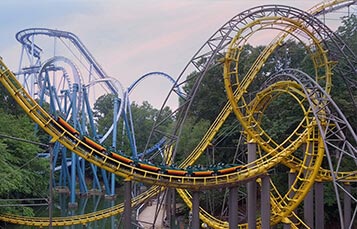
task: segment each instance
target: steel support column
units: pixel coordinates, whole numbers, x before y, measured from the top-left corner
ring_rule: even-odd
[[[171,211],[172,203],[172,194],[173,190],[172,188],[168,188],[167,191],[165,202],[165,211],[166,217],[164,218],[165,222],[166,223],[170,225],[172,225],[172,222],[171,222],[173,218],[171,217],[172,209]]]
[[[314,220],[313,203],[313,189],[311,189],[306,196],[304,200],[304,222],[311,228],[313,228],[314,224]]]
[[[72,207],[77,207],[78,205],[79,204],[75,202],[76,192],[76,180],[77,176],[76,171],[76,166],[78,158],[78,156],[74,153],[72,151],[71,156],[71,177],[70,196],[70,201],[69,206]],[[72,107],[72,115],[73,127],[76,128],[76,119],[77,115],[76,106],[78,88],[79,88],[78,84],[73,84],[72,101],[71,105]]]
[[[315,192],[315,228],[324,229],[324,184],[321,182],[317,182],[314,184]]]
[[[306,196],[304,200],[304,220],[307,225],[311,228],[315,227],[314,226],[314,192],[313,188],[311,188]],[[311,144],[304,145],[304,147],[307,154],[308,152],[308,155],[311,155],[313,151],[313,145]],[[306,164],[310,164],[312,158],[310,156],[306,158]],[[307,149],[305,148],[308,147]]]
[[[117,150],[116,146],[117,136],[117,121],[116,119],[118,114],[119,104],[119,100],[116,96],[114,99],[113,120],[113,124],[112,141],[112,147],[115,151]],[[112,173],[111,176],[111,186],[110,195],[114,196],[115,194],[115,177],[116,177],[114,173]]]
[[[290,170],[288,176],[288,187],[292,187],[293,184],[296,179],[297,176],[296,171],[292,170]],[[292,198],[295,194],[295,193],[292,189],[291,192],[289,194],[289,198]],[[284,229],[289,229],[291,228],[290,224],[284,224]],[[293,223],[295,219],[292,219]],[[296,210],[293,211],[296,212]]]
[[[229,229],[237,229],[238,227],[238,187],[231,187],[229,190]]]
[[[256,229],[256,213],[257,199],[256,201],[257,194],[257,190],[256,192],[257,185],[255,180],[254,180],[247,183],[247,187],[248,199],[247,203],[248,203],[247,209],[248,217],[248,229]],[[250,142],[248,144],[248,163],[252,162],[256,160],[256,143]]]
[[[131,183],[132,183],[130,179],[126,178],[124,181],[124,228],[131,228],[131,218],[132,214],[131,201]]]
[[[173,222],[175,226],[177,225],[176,214],[176,190],[174,189],[172,190],[171,203],[172,203],[171,210],[171,220],[173,221],[175,222]]]
[[[192,223],[191,228],[194,229],[199,229],[200,227],[199,210],[199,193],[198,191],[194,191],[192,195]]]
[[[347,193],[351,193],[351,185],[349,183],[345,183],[344,186],[344,187],[346,191],[344,193],[344,212],[344,227],[346,228],[350,228],[351,220],[351,196]]]
[[[271,213],[270,198],[270,176],[267,174],[266,176],[262,177],[262,182],[261,201],[261,228],[264,229],[270,229],[270,217]]]

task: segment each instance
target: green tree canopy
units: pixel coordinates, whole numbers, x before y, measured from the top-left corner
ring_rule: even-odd
[[[37,157],[38,153],[46,151],[46,149],[42,149],[37,145],[32,144],[23,141],[10,138],[3,136],[8,136],[29,141],[37,142],[40,140],[35,135],[34,126],[34,122],[28,118],[15,102],[11,103],[12,104],[3,103],[5,101],[12,101],[12,99],[6,95],[7,93],[2,86],[1,88],[0,93],[1,102],[0,117],[0,132],[2,136],[0,139],[0,150],[1,154],[0,161],[0,175],[1,179],[0,186],[0,198],[7,199],[19,198],[46,197],[48,193],[49,163],[48,159],[39,158]],[[16,212],[16,209],[12,208],[1,208],[0,212]],[[33,214],[32,210],[28,208],[25,212],[29,214]]]
[[[130,106],[131,115],[126,107],[126,112],[121,116],[121,117],[118,123],[117,130],[117,149],[126,152],[131,155],[131,151],[128,134],[130,130],[128,124],[131,118],[134,126],[135,138],[138,153],[145,151],[145,147],[151,147],[151,145],[156,143],[164,136],[157,133],[153,135],[149,145],[148,143],[148,139],[153,126],[156,120],[159,110],[154,108],[149,102],[145,101],[140,105],[134,102]],[[104,95],[97,100],[94,106],[94,115],[99,133],[102,133],[108,129],[113,123],[113,106],[114,96],[110,95]],[[165,121],[165,124],[160,126],[162,132],[171,126],[174,120],[172,118]],[[172,112],[169,107],[165,107],[162,112],[164,116]],[[108,146],[112,146],[112,139],[108,138],[104,143]],[[123,115],[127,115],[124,119]]]

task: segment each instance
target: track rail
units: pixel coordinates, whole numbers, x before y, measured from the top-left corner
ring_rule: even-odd
[[[178,188],[185,188],[193,190],[201,190],[233,185],[255,179],[266,173],[269,168],[273,168],[276,164],[281,162],[283,157],[291,155],[294,149],[293,144],[283,147],[277,144],[266,148],[270,153],[249,165],[244,166],[241,171],[223,176],[197,177],[186,177],[168,176],[163,174],[155,173],[121,163],[101,153],[87,145],[64,129],[54,120],[29,96],[1,60],[0,67],[1,76],[0,81],[31,118],[53,137],[53,141],[58,141],[74,152],[88,161],[120,176],[146,183]],[[329,75],[331,74],[330,69],[333,63],[325,56],[326,49],[318,45],[323,39],[315,38],[316,33],[306,30],[306,34],[312,33],[311,39],[315,41],[306,47],[317,46],[320,51],[312,54],[316,70],[324,69],[324,74],[317,77],[317,81],[323,81],[327,82],[323,90],[316,85],[310,90],[306,83],[312,83],[305,79],[304,75],[294,71],[282,73],[299,83],[291,87],[297,91],[304,92],[312,107],[309,111],[310,116],[306,117],[306,135],[295,134],[294,140],[311,144],[303,160],[292,158],[293,166],[306,165],[301,173],[310,174],[307,178],[308,182],[293,188],[298,190],[295,194],[296,198],[303,199],[306,191],[310,190],[311,184],[318,177],[318,173],[326,175],[328,180],[333,180],[337,183],[357,178],[348,171],[333,170],[337,167],[332,165],[330,170],[321,170],[319,164],[321,164],[321,153],[333,145],[333,141],[329,141],[328,136],[338,137],[343,140],[344,135],[336,130],[341,130],[349,126],[342,117],[343,123],[336,123],[339,116],[330,114],[326,104],[334,104],[324,91],[330,91]],[[230,96],[231,104],[236,104],[242,98],[241,107],[233,107],[238,119],[242,120],[247,130],[251,131],[249,136],[262,145],[270,138],[265,134],[256,134],[260,129],[254,129],[252,123],[259,124],[258,120],[248,119],[249,114],[252,114],[251,103],[239,94],[242,88],[249,86],[250,82],[240,80],[232,84],[240,90],[230,89]],[[223,26],[217,34],[221,34],[219,38],[229,38],[228,40],[212,39],[203,46],[210,49],[206,54],[196,56],[191,63],[204,73],[206,69],[200,62],[201,58],[212,59],[208,56],[225,53],[223,47],[227,47],[234,38],[228,34],[233,31],[239,31],[237,24],[246,17],[252,17],[251,11],[231,20],[229,24],[234,26],[229,28]],[[222,125],[222,120],[233,108],[226,105],[217,121],[208,132],[195,151],[181,166],[192,164],[198,157],[214,136],[214,132]],[[275,214],[272,222],[278,222],[286,218],[296,206],[282,198],[277,194],[273,194],[272,199]],[[319,13],[326,9],[335,5],[352,4],[356,1],[332,1],[314,10]],[[266,59],[262,56],[253,67],[249,77],[253,79]],[[340,149],[347,154],[355,154],[355,144],[347,141],[344,148]],[[226,222],[218,221],[208,215],[206,219],[211,221],[215,228],[226,228]],[[284,82],[285,86],[273,89],[278,91],[283,89],[287,91],[288,86],[293,84]],[[265,52],[268,57],[275,48],[271,46],[269,50]],[[296,24],[296,28],[305,28],[301,21]],[[152,190],[156,194],[162,190],[155,186]],[[137,197],[142,201],[151,195]],[[285,13],[292,13],[295,9],[289,8]],[[270,21],[275,21],[280,18],[268,17]],[[26,217],[16,222],[26,222]],[[234,52],[239,53],[239,46],[237,46]],[[24,34],[21,39],[29,41]],[[209,66],[213,61],[204,62]],[[356,139],[354,132],[351,129],[353,138]],[[273,46],[277,44],[278,39],[273,42]],[[287,29],[292,24],[286,23]],[[315,101],[322,105],[317,107]],[[305,141],[301,136],[307,136]],[[332,123],[325,126],[325,122]],[[189,203],[189,198],[184,198]],[[76,223],[84,223],[84,220]],[[72,222],[66,225],[76,224]],[[337,184],[335,190],[339,189]],[[315,94],[316,90],[320,94]],[[264,25],[260,28],[265,29]],[[63,219],[58,222],[66,221]],[[285,20],[291,23],[291,20]],[[332,127],[336,129],[327,129]],[[243,107],[243,111],[239,110]]]
[[[16,35],[16,38],[28,51],[30,53],[36,58],[40,59],[40,55],[42,50],[39,46],[34,43],[32,37],[36,35],[40,35],[67,39],[72,42],[77,49],[83,54],[88,62],[92,65],[94,69],[100,77],[100,78],[104,78],[108,77],[108,76],[100,65],[79,38],[74,34],[70,32],[64,31],[45,28],[30,28],[19,31]],[[115,87],[109,82],[106,82],[112,93],[116,93]]]
[[[16,79],[14,75],[5,65],[1,60],[0,65],[1,70],[0,72],[1,76],[0,81],[14,98],[16,101],[33,120],[51,136],[53,137],[52,141],[57,141],[86,160],[117,175],[137,181],[169,187],[182,188],[182,187],[193,190],[201,190],[235,185],[240,182],[245,182],[251,179],[267,172],[266,168],[271,166],[265,166],[261,167],[257,163],[249,165],[243,166],[240,171],[222,175],[214,175],[205,177],[183,176],[172,176],[139,168],[134,165],[126,164],[116,160],[102,152],[99,151],[83,141],[64,128],[34,100],[29,95],[22,86]],[[253,178],[250,174],[256,174]]]

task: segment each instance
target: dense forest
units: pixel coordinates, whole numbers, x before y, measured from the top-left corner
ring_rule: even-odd
[[[49,138],[42,132],[37,130],[33,122],[29,119],[4,88],[0,84],[0,150],[2,155],[0,159],[0,199],[14,199],[39,197],[46,198],[48,194],[49,166],[49,159],[37,157],[38,153],[47,152],[48,148],[7,137],[11,136],[33,142],[48,144]],[[223,84],[223,70],[220,64],[210,69],[201,84],[189,114],[185,125],[182,131],[179,150],[175,159],[179,162],[186,157],[188,153],[192,151],[207,129],[214,121],[217,115],[227,101]],[[280,96],[265,112],[262,125],[274,139],[284,139],[290,131],[301,119],[302,114],[299,109],[289,97]],[[228,163],[240,163],[237,153],[242,133],[236,120],[232,115],[220,131],[225,132],[225,138],[216,138],[217,147],[208,149],[204,157],[201,157],[197,163],[206,165],[219,162]],[[292,41],[286,41],[269,59],[263,67],[273,73],[287,67],[300,69],[313,76],[313,67],[307,58],[303,45]],[[142,152],[147,146],[147,138],[156,119],[156,115],[159,111],[147,102],[140,104],[133,102],[131,106],[134,126],[136,130],[136,140],[138,152]],[[346,86],[338,72],[334,72],[333,81],[332,96],[356,130],[357,122],[355,107],[351,104],[350,95],[346,90]],[[114,96],[104,95],[98,99],[94,105],[94,115],[99,133],[103,131],[112,123],[113,118],[112,105]],[[355,15],[343,20],[343,25],[336,31],[356,54],[357,50],[357,19]],[[247,46],[242,56],[242,71],[246,72],[264,47]],[[224,192],[214,191],[212,195],[208,195],[202,198],[210,198],[205,202],[210,204],[209,208],[215,213],[221,212],[221,204]],[[337,209],[333,200],[334,195],[327,194],[325,200],[328,219],[332,220],[338,216]],[[0,207],[0,213],[11,212],[18,214],[34,215],[34,211],[29,207],[14,208]],[[127,152],[131,150],[128,138],[119,134],[117,141],[120,149]],[[174,117],[160,128],[172,128],[175,122]],[[118,132],[122,132],[124,121],[118,124]],[[278,167],[277,172],[286,172],[286,168]],[[192,85],[187,84],[183,90],[189,91]],[[166,107],[163,112],[170,113],[170,108]],[[110,147],[109,140],[103,143]],[[159,141],[161,137],[156,137],[153,141]],[[286,181],[276,178],[277,182],[284,182]],[[188,77],[192,77],[197,73],[193,72]],[[328,187],[325,192],[333,192]],[[120,186],[121,179],[117,178]],[[265,72],[261,72],[261,78]],[[238,127],[232,129],[232,125]]]

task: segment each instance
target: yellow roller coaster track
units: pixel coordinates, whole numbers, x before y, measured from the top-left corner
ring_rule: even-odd
[[[47,133],[53,137],[53,141],[58,141],[63,145],[88,161],[111,172],[123,177],[151,184],[169,187],[197,190],[228,186],[258,178],[261,175],[281,161],[284,156],[288,157],[297,147],[292,144],[288,147],[274,143],[274,146],[268,146],[267,141],[262,136],[269,138],[264,131],[262,135],[258,134],[251,124],[260,122],[247,118],[253,111],[238,92],[249,85],[267,58],[284,38],[275,39],[273,45],[268,47],[241,83],[238,81],[234,84],[238,89],[233,93],[230,85],[227,87],[230,91],[229,97],[231,102],[226,105],[215,122],[192,154],[180,165],[184,167],[191,164],[201,155],[229,114],[232,110],[231,104],[237,104],[240,97],[245,111],[245,115],[240,114],[240,107],[233,107],[234,112],[244,125],[251,138],[271,153],[263,156],[256,161],[249,165],[245,165],[239,172],[220,176],[200,177],[186,177],[170,176],[145,170],[114,160],[89,146],[64,129],[32,99],[18,82],[14,76],[1,60],[0,62],[1,82],[29,116],[44,129]],[[298,28],[310,35],[315,43],[309,47],[318,48],[318,52],[310,52],[317,72],[324,67],[325,76],[317,76],[317,80],[327,81],[326,90],[330,88],[329,82],[331,63],[326,58],[325,51],[320,45],[320,41],[315,38],[311,31],[307,31],[301,23],[290,19],[274,18],[266,18],[266,21],[258,21],[253,24],[261,24],[261,28],[279,22],[287,26],[293,26],[291,32]],[[303,173],[311,173],[310,180],[315,179],[318,171],[327,178],[329,171],[320,169],[319,162],[323,149],[320,142],[315,133],[314,123],[310,122],[304,134],[295,133],[295,144],[302,144],[304,137],[315,147],[306,147],[312,150],[309,161],[307,168],[319,168],[312,171],[303,170]],[[54,225],[65,225],[82,224],[121,213],[123,207],[119,205],[114,208],[108,209],[91,214],[53,219]],[[1,215],[0,220],[27,225],[48,226],[48,219],[20,217]],[[133,201],[133,205],[152,197],[163,190],[157,186],[153,186],[148,192],[138,196]],[[318,5],[312,9],[312,13],[319,13],[325,9],[348,1],[332,1]],[[279,196],[275,194],[272,198],[273,205],[278,209],[273,210],[282,217],[286,216],[281,213],[285,204],[279,203]],[[215,228],[227,228],[227,223],[215,219],[207,214],[203,222],[212,221]],[[305,162],[295,158],[284,162],[295,168]],[[296,196],[303,196],[310,186],[306,186],[296,192]],[[239,45],[230,49],[239,56],[240,48]],[[227,66],[230,59],[237,61],[237,57],[233,55],[225,59]],[[319,155],[314,160],[310,160],[313,155]],[[289,213],[295,208],[290,204]],[[182,190],[178,192],[183,196],[188,194],[182,194]],[[236,44],[236,38],[231,44]],[[344,174],[347,178],[349,173]]]
[[[103,167],[112,172],[116,171],[116,174],[126,177],[134,176],[135,173],[139,174],[139,181],[143,175],[146,178],[148,173],[153,174],[152,172],[139,169],[133,166],[122,164],[118,162],[118,166],[112,168],[112,163],[105,164],[107,161],[112,159],[99,152],[82,142],[66,130],[56,123],[56,121],[41,108],[26,92],[9,69],[1,62],[1,75],[0,82],[6,87],[10,93],[17,101],[24,110],[43,128],[52,136],[54,141],[58,140],[64,145],[78,154],[87,160],[99,166]],[[46,223],[43,218],[34,218],[30,219],[25,217],[13,217],[6,215],[0,217],[4,221],[29,225],[42,226],[46,226]],[[70,217],[55,219],[52,221],[53,225],[69,225],[78,223],[82,224],[88,221],[88,215],[84,215],[85,220],[81,217],[72,219]],[[258,174],[262,174],[268,172],[263,168],[268,168],[273,167],[262,160],[258,162],[259,166],[255,165],[255,171],[246,169],[244,176],[247,177],[249,173]],[[203,184],[194,180],[204,180],[207,178],[184,177],[182,182],[178,183],[183,187],[188,188],[188,186],[183,185],[186,180],[193,180],[194,185],[203,186],[208,183],[203,182]],[[94,219],[108,217],[114,214],[115,210],[108,214],[108,211],[100,211]],[[178,181],[177,177],[169,179],[171,181]],[[166,176],[163,174],[156,174],[156,177],[159,176]],[[227,179],[225,179],[223,185],[227,185]],[[275,165],[277,160],[272,160]],[[244,180],[243,177],[237,181]],[[172,184],[171,183],[172,187],[178,187]],[[123,209],[119,208],[118,213]],[[143,201],[143,197],[138,199]],[[214,176],[214,178],[220,177],[221,176]],[[126,172],[130,170],[130,174]],[[225,177],[230,175],[222,176],[221,177]],[[147,195],[144,197],[151,196],[151,195]],[[120,168],[125,171],[122,172]],[[153,195],[157,194],[155,191]],[[260,166],[264,164],[266,166]]]
[[[98,211],[90,213],[77,216],[59,217],[52,217],[52,226],[61,226],[76,225],[80,224],[85,225],[90,222],[92,222],[113,216],[120,214],[124,211],[124,204],[122,203],[113,207]],[[38,227],[42,228],[43,227],[48,227],[50,222],[48,217],[32,217],[20,216],[9,214],[0,215],[0,220],[11,223],[15,224],[19,224]],[[137,196],[132,199],[132,205],[136,206],[142,203],[149,198],[152,198],[162,191],[163,188],[159,186],[156,186],[143,193]]]
[[[229,186],[239,182],[243,182],[253,178],[250,174],[261,174],[267,171],[263,168],[251,163],[251,167],[245,166],[241,168],[238,172],[229,173],[224,175],[214,175],[202,177],[188,176],[174,176],[158,172],[149,171],[138,167],[133,164],[127,164],[117,160],[94,148],[80,139],[79,137],[75,136],[63,127],[37,103],[29,95],[22,86],[16,79],[13,73],[0,60],[0,81],[14,98],[19,105],[25,110],[28,115],[50,135],[53,137],[52,141],[58,141],[66,147],[88,161],[110,172],[122,177],[145,183],[176,188],[183,187],[187,189],[198,190]]]
[[[272,53],[281,43],[282,39],[290,35],[304,43],[295,33],[303,37],[308,37],[309,44],[304,44],[313,61],[316,73],[322,73],[322,75],[316,75],[316,81],[321,81],[321,78],[325,83],[325,90],[330,92],[331,84],[331,64],[328,60],[326,53],[321,43],[321,39],[316,36],[317,32],[308,27],[308,22],[303,19],[288,15],[286,17],[272,14],[268,16],[256,19],[239,29],[236,35],[231,42],[225,56],[224,67],[224,79],[226,92],[234,113],[246,132],[251,141],[256,142],[268,155],[280,155],[280,150],[289,149],[292,145],[277,145],[261,127],[259,122],[255,119],[254,112],[247,102],[244,96],[248,92],[251,85],[264,64]],[[274,225],[290,215],[306,196],[314,182],[321,165],[324,154],[324,149],[322,140],[319,136],[317,128],[312,115],[305,111],[305,118],[307,131],[301,132],[298,127],[293,133],[296,136],[303,135],[301,139],[306,139],[307,146],[304,155],[303,163],[298,166],[297,177],[290,190],[294,190],[292,196],[285,195],[272,209],[271,225]],[[285,34],[272,42],[261,54],[244,77],[239,77],[239,71],[240,67],[239,63],[240,55],[250,37],[256,32],[265,29],[279,29],[284,30]],[[304,141],[293,142],[295,152]],[[283,142],[290,144],[292,134]],[[261,91],[261,97],[271,99],[271,96],[266,96]],[[278,199],[272,195],[272,199]],[[278,201],[270,201],[274,204]]]
[[[312,153],[311,149],[310,152],[306,151],[304,159],[310,158],[310,162],[322,160],[321,154],[323,154],[323,148],[316,138],[311,135],[314,134],[315,127],[306,120],[314,120],[307,117],[301,123],[297,129],[297,130],[301,129],[300,126],[305,130],[299,134],[296,134],[297,138],[291,141],[292,134],[290,138],[290,146],[283,148],[284,142],[280,145],[277,145],[276,149],[282,150],[278,154],[275,149],[270,151],[270,155],[261,156],[256,162],[260,164],[260,166],[268,166],[270,165],[264,161],[269,161],[278,162],[282,160],[281,155],[284,155],[284,158],[289,158],[291,153],[295,152],[295,146],[300,145],[304,142],[308,147],[314,149]],[[311,114],[303,105],[303,100],[305,100],[305,96],[303,96],[301,91],[297,90],[300,86],[293,82],[278,82],[260,93],[260,95],[256,97],[256,100],[253,100],[254,107],[260,107],[263,111],[262,105],[266,106],[270,103],[264,98],[274,99],[271,95],[275,92],[282,93],[288,93],[297,97],[294,93],[298,94],[302,98],[297,98],[298,103],[301,104],[304,114]],[[280,221],[292,212],[284,210],[283,205],[285,203],[280,200],[283,199],[272,196],[272,206],[275,211],[272,219],[275,223]],[[211,226],[215,228],[228,228],[227,223],[223,224],[220,220],[214,221],[208,213],[201,209],[201,219],[206,222]],[[187,193],[182,190],[178,190],[179,193],[189,206],[191,206],[190,202],[190,198]],[[319,157],[314,159],[310,155],[316,155]],[[303,136],[307,137],[307,139],[300,138]],[[246,225],[240,225],[240,227],[246,227]],[[314,147],[309,147],[311,145],[317,145]],[[315,151],[319,149],[319,154]],[[295,170],[300,170],[296,166]],[[226,109],[227,113],[230,109]],[[310,163],[309,167],[313,167]],[[301,191],[298,192],[301,196]],[[303,162],[299,165],[305,164]],[[319,143],[320,147],[317,147]]]
[[[317,77],[317,81],[321,81],[322,78],[326,83],[326,90],[330,92],[331,84],[330,78],[331,74],[330,70],[333,63],[328,61],[324,51],[320,45],[320,41],[315,39],[316,45],[320,47],[320,52],[316,52],[308,51],[310,54],[314,64],[316,72],[324,66],[326,75],[321,77]],[[287,35],[293,32],[298,27],[293,27],[290,31],[284,32],[273,41],[257,59],[250,71],[244,79],[249,79],[249,73],[251,73],[252,80],[261,66],[276,47],[285,39]],[[329,170],[323,169],[316,165],[314,165],[316,169],[314,171],[318,170],[319,174],[310,177],[310,183],[309,187],[302,187],[302,191],[305,192],[310,189],[314,176],[316,176],[315,179],[321,181],[331,181],[331,174]],[[324,10],[326,10],[342,3],[346,3],[348,1],[331,1],[319,4],[309,11],[313,14],[317,14]],[[227,223],[223,223],[205,214],[201,214],[201,219],[209,225],[215,228],[226,228],[228,227]],[[283,160],[284,164],[291,168],[295,172],[298,167],[303,164],[297,157],[291,157]],[[230,91],[230,102],[237,105],[237,91],[245,92],[242,89],[242,84],[237,81],[237,88],[234,94],[232,92],[230,82],[228,84],[228,88]],[[357,177],[350,172],[346,172],[337,174],[340,179],[344,178],[353,180]],[[188,206],[190,206],[190,201],[186,193],[181,190],[179,192],[181,196],[185,201]],[[282,216],[290,214],[295,207],[290,206],[287,212]],[[278,206],[279,212],[281,212],[282,207],[278,205],[272,200],[272,206]],[[230,112],[232,108],[228,105],[223,109]],[[264,147],[271,139],[267,141],[260,141]],[[243,45],[237,45],[235,51],[240,50]],[[233,74],[238,72],[238,66],[235,67]],[[224,116],[221,112],[220,117],[227,117],[227,112]],[[289,191],[289,193],[296,189],[293,186]],[[249,113],[245,117],[249,117],[254,112]],[[226,78],[228,82],[230,77],[226,75]],[[296,26],[301,27],[300,21]],[[225,122],[221,118],[218,122]],[[301,200],[305,194],[299,196]],[[247,41],[247,38],[242,38],[243,41]],[[230,60],[228,56],[224,61]],[[254,132],[251,136],[257,136]],[[200,155],[195,154],[197,159]],[[245,28],[251,29],[249,25]],[[276,20],[280,20],[280,18],[275,18]],[[203,149],[197,151],[203,152]],[[297,203],[295,200],[291,202]],[[204,212],[202,208],[200,212]],[[300,226],[304,224],[300,222]],[[236,60],[237,65],[238,65],[238,60]],[[320,151],[321,155],[324,152]],[[214,138],[212,135],[210,139]],[[239,34],[235,37],[238,38]],[[239,112],[238,108],[235,109]],[[259,24],[260,22],[254,22]],[[261,28],[264,28],[263,24]],[[264,131],[259,133],[265,133]],[[276,199],[273,196],[272,199]],[[250,125],[249,127],[255,125]],[[201,145],[207,144],[205,143]],[[309,46],[312,47],[316,46]]]
[[[183,187],[187,189],[197,190],[234,185],[238,182],[246,181],[254,178],[250,174],[262,174],[267,172],[265,168],[254,164],[250,169],[246,165],[241,171],[223,175],[219,175],[204,177],[171,176],[138,168],[134,165],[125,164],[110,157],[86,144],[77,137],[73,135],[56,122],[43,108],[32,99],[22,86],[16,79],[14,75],[1,60],[0,63],[0,81],[26,113],[42,128],[53,137],[52,141],[58,141],[66,147],[88,161],[111,172],[123,177],[151,184],[159,185],[167,187],[175,187],[173,188]],[[21,221],[17,219],[16,223],[36,225],[35,220],[28,220],[28,222]],[[9,217],[4,217],[0,216],[0,220],[9,221]],[[73,220],[69,223],[84,221],[83,220]],[[42,221],[37,225],[44,225]]]

